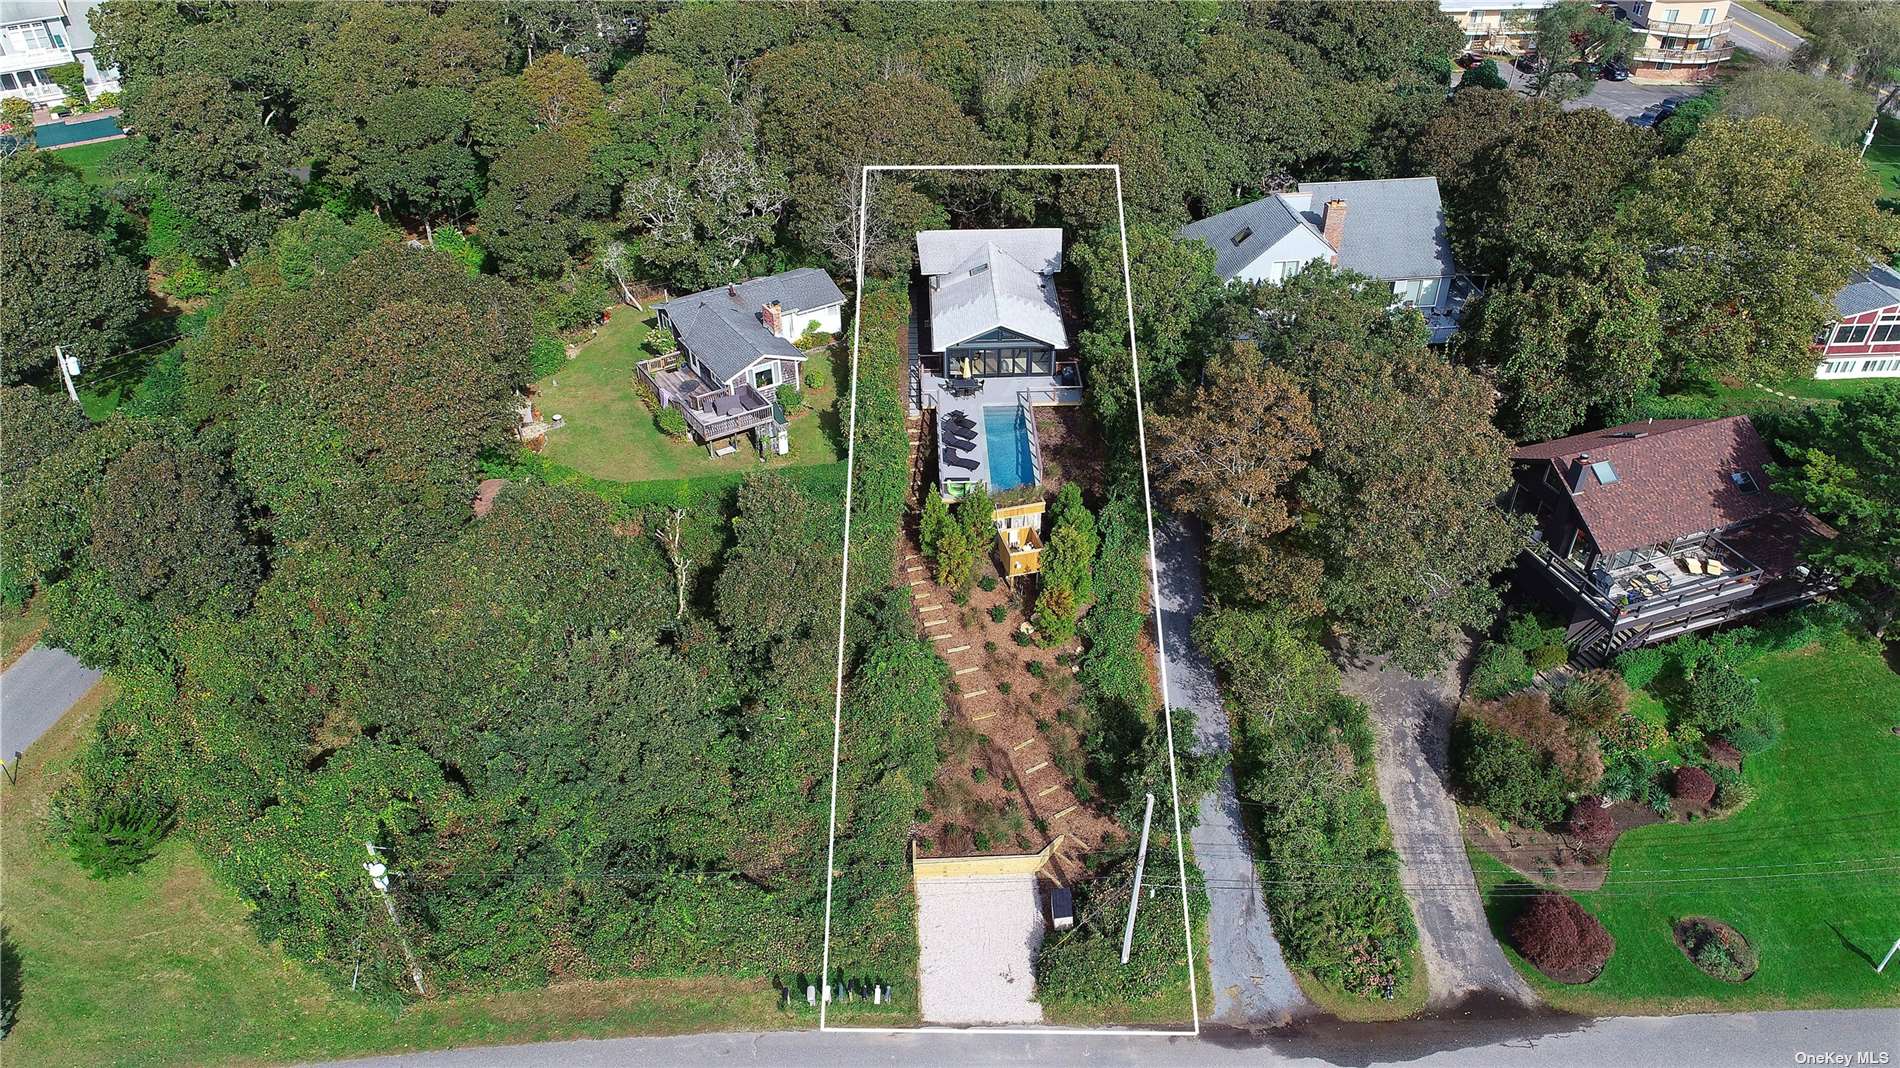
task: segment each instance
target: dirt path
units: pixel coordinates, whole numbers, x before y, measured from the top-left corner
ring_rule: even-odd
[[[1455,709],[1457,686],[1454,667],[1425,680],[1377,660],[1348,663],[1344,669],[1344,689],[1369,703],[1377,737],[1377,778],[1421,941],[1432,1006],[1452,1004],[1473,993],[1491,993],[1529,1006],[1536,998],[1505,957],[1491,932],[1463,842],[1458,814],[1446,786],[1450,725]]]

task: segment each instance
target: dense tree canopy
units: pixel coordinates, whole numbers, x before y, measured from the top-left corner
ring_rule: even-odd
[[[0,172],[0,261],[6,268],[0,275],[0,382],[16,382],[29,377],[50,377],[56,344],[85,364],[130,347],[131,327],[144,310],[146,299],[144,274],[135,263],[97,234],[72,219],[44,186],[17,181]]]
[[[1628,204],[1629,225],[1647,260],[1660,295],[1665,375],[1678,378],[1715,369],[1772,376],[1811,370],[1810,344],[1816,331],[1834,316],[1827,299],[1870,259],[1900,245],[1900,225],[1876,208],[1877,181],[1850,152],[1823,144],[1777,119],[1764,117],[1738,122],[1712,122],[1678,155],[1660,163]]]
[[[1900,610],[1900,388],[1885,386],[1843,400],[1839,406],[1816,406],[1788,425],[1778,441],[1789,461],[1775,470],[1775,489],[1790,496],[1838,531],[1834,539],[1815,542],[1809,551],[1810,558],[1836,575],[1850,594],[1871,609],[1876,625],[1884,630]]]

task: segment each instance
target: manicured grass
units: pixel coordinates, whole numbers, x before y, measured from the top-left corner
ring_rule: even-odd
[[[19,606],[0,606],[0,670],[9,666],[34,645],[47,624],[47,614],[44,597],[37,595]]]
[[[1801,23],[1789,16],[1768,6],[1760,0],[1735,0],[1737,5],[1793,33],[1805,35],[1805,30]]]
[[[112,691],[109,681],[97,688],[27,753],[17,787],[0,782],[0,843],[6,926],[20,948],[22,1000],[17,1023],[0,1057],[11,1066],[278,1063],[446,1047],[624,1035],[810,1026],[777,1008],[777,995],[765,981],[726,979],[643,979],[563,984],[554,988],[431,1000],[403,1009],[360,1001],[330,988],[274,947],[260,944],[246,921],[247,907],[234,891],[218,882],[183,839],[167,841],[157,858],[129,876],[108,882],[91,881],[44,832],[47,805]]]
[[[1900,119],[1882,115],[1873,141],[1868,147],[1864,158],[1867,165],[1881,180],[1887,197],[1900,198]]]
[[[635,390],[636,364],[648,355],[640,346],[652,324],[651,319],[624,308],[561,370],[538,383],[537,405],[544,416],[563,415],[566,426],[549,433],[543,455],[549,460],[599,478],[622,482],[688,478],[763,468],[830,463],[843,458],[838,450],[837,374],[828,365],[826,387],[804,391],[805,409],[790,418],[790,454],[761,463],[747,438],[736,454],[712,458],[703,446],[662,435]],[[811,357],[811,364],[831,360],[823,353]]]
[[[1872,643],[1843,641],[1755,659],[1746,668],[1760,683],[1762,699],[1781,712],[1787,726],[1778,744],[1746,761],[1743,771],[1758,796],[1737,814],[1722,821],[1648,826],[1623,835],[1612,850],[1610,875],[1601,890],[1575,896],[1616,938],[1616,950],[1603,974],[1589,985],[1568,987],[1549,982],[1506,950],[1542,996],[1556,1007],[1594,1013],[1633,1013],[1900,1005],[1900,971],[1877,976],[1873,968],[1900,930],[1900,817],[1895,816],[1900,783],[1900,679]],[[1712,916],[1735,927],[1759,949],[1762,967],[1749,981],[1734,985],[1705,976],[1677,949],[1671,934],[1674,921],[1690,915]],[[1474,866],[1500,933],[1521,905],[1527,883],[1495,860],[1473,849]]]
[[[51,150],[57,158],[80,169],[89,184],[101,184],[106,180],[102,172],[105,164],[130,144],[130,139],[120,139]]]
[[[1808,376],[1775,382],[1747,383],[1732,385],[1717,383],[1704,392],[1690,395],[1712,398],[1719,415],[1749,414],[1807,406],[1819,403],[1834,403],[1893,380],[1880,378],[1819,380]]]

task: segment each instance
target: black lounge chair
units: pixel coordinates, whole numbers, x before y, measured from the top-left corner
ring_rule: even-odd
[[[954,423],[962,426],[974,428],[976,422],[960,410],[951,412],[945,417],[946,421]]]
[[[945,448],[942,453],[941,459],[944,464],[966,470],[976,471],[980,466],[976,461],[959,456],[950,450]]]
[[[942,432],[943,439],[953,441],[963,441],[973,445],[977,441],[976,436],[972,433],[949,427],[945,427]]]
[[[974,454],[976,446],[974,441],[970,441],[953,440],[947,443],[949,448],[960,453],[965,453]]]

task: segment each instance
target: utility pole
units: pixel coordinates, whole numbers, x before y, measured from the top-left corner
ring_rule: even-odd
[[[1121,954],[1121,963],[1126,966],[1130,959],[1135,922],[1143,876],[1145,872],[1145,861],[1149,840],[1149,835],[1154,806],[1154,794],[1148,793],[1146,799],[1146,807],[1134,881]]]
[[[378,847],[366,841],[365,846],[372,860],[362,865],[368,874],[372,886],[380,895],[387,914],[394,928],[416,989],[419,996],[426,996],[422,973],[406,936],[401,927],[394,902],[389,892],[391,875],[399,873],[390,872],[380,860]]]
[[[1878,128],[1879,122],[1878,114],[1870,125],[1863,138],[1863,143],[1859,154],[1860,158],[1864,160],[1865,153],[1870,146]]]
[[[1900,950],[1900,939],[1896,939],[1896,941],[1887,953],[1880,964],[1876,968],[1877,975],[1883,973],[1886,966]]]
[[[56,364],[62,381],[70,399],[76,404],[81,403],[72,378],[77,374],[78,363],[76,359],[72,360],[69,365],[69,358],[63,353],[63,345],[56,345]]]

